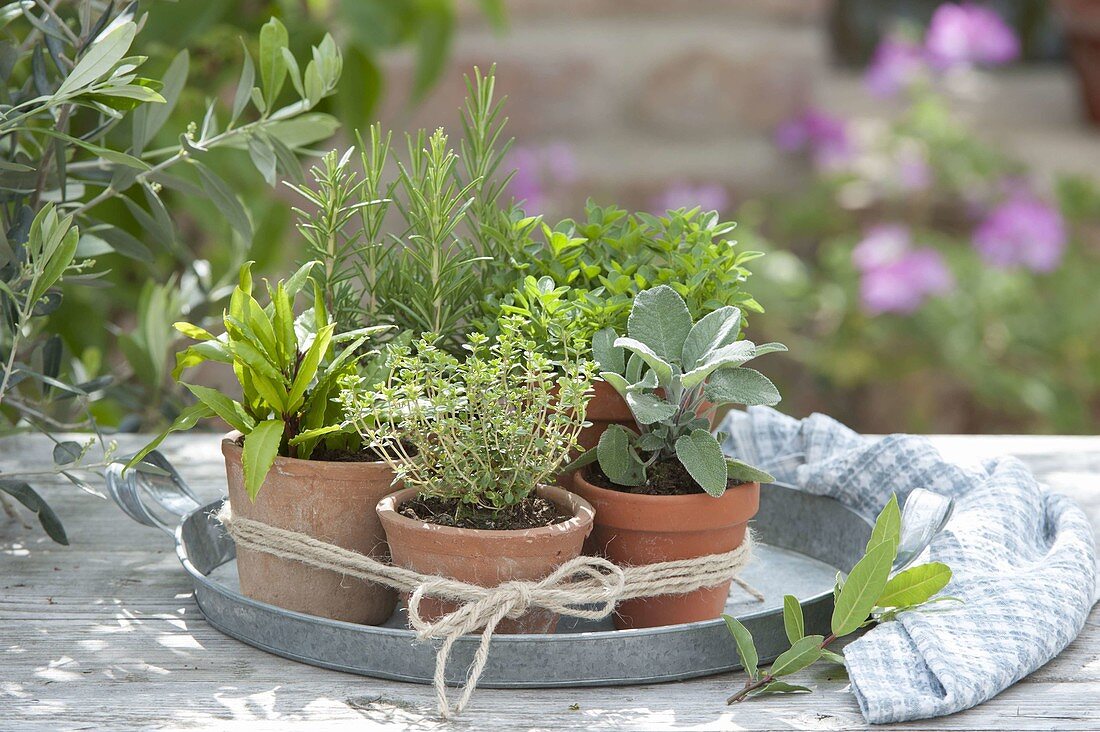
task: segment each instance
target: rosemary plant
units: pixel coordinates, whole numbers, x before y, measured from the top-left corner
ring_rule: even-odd
[[[361,260],[366,247],[363,229],[352,229],[349,224],[360,210],[379,204],[378,200],[365,200],[361,197],[366,184],[348,164],[355,149],[350,147],[339,159],[333,150],[323,156],[320,164],[310,168],[315,187],[286,183],[315,207],[311,213],[297,207],[293,209],[298,218],[297,227],[307,245],[307,260],[319,262],[312,275],[322,290],[325,305],[338,333],[353,330],[357,325],[361,311],[361,291],[356,279],[361,270],[357,265]]]

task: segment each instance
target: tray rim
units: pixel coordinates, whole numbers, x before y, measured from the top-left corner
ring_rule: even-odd
[[[268,653],[313,666],[373,678],[430,685],[432,674],[425,665],[436,644],[418,641],[416,631],[400,627],[370,626],[324,618],[289,610],[246,597],[240,591],[201,572],[187,551],[189,541],[198,553],[195,557],[212,571],[232,560],[225,553],[231,540],[217,524],[212,514],[227,499],[223,497],[188,511],[172,530],[177,556],[191,580],[195,601],[205,621],[223,634]],[[494,637],[490,660],[497,658],[495,673],[486,673],[480,685],[486,688],[576,688],[634,685],[691,679],[740,669],[724,620],[716,619],[661,627],[624,630],[587,630],[550,634],[501,634]],[[842,531],[830,539],[766,543],[780,550],[801,555],[843,572],[855,558],[856,542],[861,546],[872,529],[867,518],[834,498],[771,483],[767,487],[794,499],[800,527],[812,527],[823,500],[846,517],[837,524]],[[753,632],[762,631],[758,643],[762,662],[773,660],[787,647],[781,644],[782,626],[773,629],[782,611],[773,605],[735,613]],[[479,634],[458,638],[447,671],[447,684],[462,684],[466,666],[479,642]],[[825,628],[833,597],[831,588],[799,599],[808,623]],[[573,645],[579,660],[600,653],[612,662],[600,664],[582,663],[573,666],[525,664],[524,660],[560,658]],[[764,514],[765,536],[776,539],[777,525],[771,513]],[[277,632],[279,619],[287,623],[286,631],[302,640],[282,641]],[[386,662],[395,652],[402,655],[399,664]],[[651,660],[662,654],[670,654],[663,664]],[[685,651],[700,644],[708,650]],[[215,552],[206,559],[207,545]]]
[[[283,608],[248,597],[211,579],[195,567],[185,551],[186,543],[183,537],[183,527],[195,514],[215,512],[228,498],[222,498],[196,508],[184,515],[174,532],[177,556],[184,568],[194,581],[200,583],[209,591],[230,597],[235,601],[257,609],[291,617],[302,621],[370,634],[390,635],[415,641],[418,634],[412,629],[367,625],[325,618]],[[632,635],[658,635],[670,633],[681,633],[685,630],[721,626],[725,623],[720,617],[709,620],[648,628],[540,634],[500,634],[499,639],[507,638],[509,642],[534,642],[541,643],[565,641],[580,637],[599,639]],[[830,597],[832,593],[827,590],[800,600],[799,604],[804,606]],[[760,610],[737,616],[749,620],[771,615],[775,610]],[[204,610],[204,618],[209,619]]]

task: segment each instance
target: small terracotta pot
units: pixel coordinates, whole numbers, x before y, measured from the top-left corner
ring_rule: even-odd
[[[234,514],[299,533],[383,560],[388,557],[384,532],[374,509],[380,498],[393,491],[394,472],[384,463],[316,461],[277,457],[253,503],[244,488],[240,432],[230,432],[222,441],[231,503]],[[297,612],[354,623],[377,625],[387,621],[396,607],[397,593],[390,588],[245,548],[237,548],[237,565],[242,593],[251,598]]]
[[[416,496],[416,489],[404,489],[382,499],[376,507],[389,543],[393,564],[423,573],[451,578],[486,587],[494,587],[510,580],[539,580],[551,574],[558,566],[579,556],[586,537],[592,529],[594,512],[589,502],[557,486],[541,486],[537,494],[572,512],[573,518],[550,526],[523,530],[478,530],[450,527],[414,520],[398,513],[399,507]],[[559,615],[536,607],[515,619],[506,618],[498,625],[497,633],[550,633],[555,629]],[[420,604],[421,615],[428,621],[458,609],[456,603],[425,597]]]
[[[577,474],[574,481],[574,490],[596,508],[596,519],[586,552],[605,557],[622,566],[635,566],[728,552],[738,547],[744,539],[748,521],[758,512],[760,483],[748,483],[729,488],[719,499],[706,494],[666,496],[640,495],[602,488],[590,483],[584,474]],[[718,617],[724,610],[731,582],[681,595],[668,595],[625,601],[616,608],[615,625],[618,629],[645,628],[708,620]]]
[[[579,437],[580,444],[586,450],[594,448],[603,432],[612,424],[634,426],[634,419],[629,407],[620,394],[608,383],[600,379],[593,381],[594,392],[587,406],[586,419],[592,425],[582,430]]]

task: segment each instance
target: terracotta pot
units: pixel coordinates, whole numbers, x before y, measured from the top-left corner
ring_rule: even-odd
[[[1070,57],[1078,76],[1084,107],[1088,118],[1095,125],[1100,123],[1100,6],[1093,0],[1057,0],[1055,5],[1061,17],[1067,40]]]
[[[596,446],[602,433],[612,424],[620,424],[630,426],[634,426],[634,418],[626,402],[610,384],[602,380],[598,379],[593,382],[594,393],[588,404],[586,416],[591,425],[582,430],[579,439],[581,446],[588,450]]]
[[[603,556],[622,566],[634,566],[691,558],[731,551],[743,543],[748,521],[759,511],[759,483],[749,483],[729,488],[719,499],[706,494],[668,496],[639,495],[599,487],[589,482],[585,475],[575,475],[574,490],[596,508],[596,520],[587,548],[587,552]],[[731,582],[681,595],[665,595],[622,602],[616,609],[615,624],[618,629],[655,627],[713,619],[723,613]]]
[[[393,471],[384,463],[314,461],[277,457],[254,502],[250,501],[244,487],[240,434],[232,431],[222,440],[231,504],[236,515],[301,533],[350,550],[383,559],[388,558],[384,531],[373,509],[382,497],[393,491]],[[390,588],[245,548],[237,548],[237,565],[242,593],[251,598],[297,612],[354,623],[378,625],[389,619],[396,605],[397,593]]]
[[[386,497],[378,503],[377,512],[385,529],[394,564],[427,574],[447,577],[486,587],[493,587],[511,580],[536,580],[546,577],[562,564],[580,556],[584,541],[592,528],[594,511],[589,502],[557,486],[542,486],[537,494],[572,512],[573,518],[550,526],[523,530],[478,530],[449,527],[414,520],[397,513],[399,507],[416,496],[415,489],[405,489]],[[498,633],[550,633],[556,627],[558,615],[536,607],[515,619],[506,618],[498,626]],[[427,619],[437,618],[456,609],[456,603],[426,597],[420,604],[421,615]]]

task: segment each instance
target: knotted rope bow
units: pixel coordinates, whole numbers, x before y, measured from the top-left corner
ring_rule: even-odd
[[[623,568],[599,557],[581,556],[563,564],[542,580],[532,581],[509,581],[490,589],[448,578],[424,574],[383,562],[303,534],[234,515],[227,501],[216,515],[239,546],[409,592],[408,607],[409,621],[419,640],[440,639],[433,682],[441,715],[447,719],[461,712],[471,698],[486,664],[492,635],[503,618],[516,618],[534,607],[577,618],[599,620],[611,614],[618,602],[639,597],[686,593],[732,580],[760,601],[763,597],[737,577],[751,557],[753,542],[749,533],[739,547],[730,552],[689,559]],[[480,631],[481,638],[458,703],[452,708],[446,692],[445,669],[452,646],[459,637]],[[426,595],[458,603],[458,609],[430,622],[420,615],[420,603]]]

